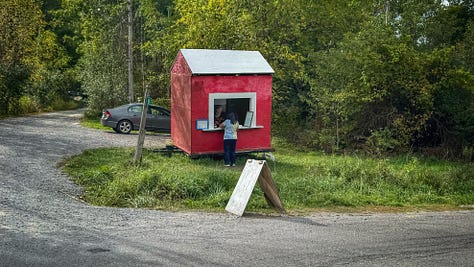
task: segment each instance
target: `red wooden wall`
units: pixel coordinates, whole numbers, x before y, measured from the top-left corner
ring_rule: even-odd
[[[191,131],[192,127],[191,120],[191,73],[181,53],[179,53],[171,71],[171,137],[173,141],[173,144],[189,154],[191,153]]]

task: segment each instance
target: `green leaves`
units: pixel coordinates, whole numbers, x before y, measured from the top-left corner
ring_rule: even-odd
[[[44,25],[41,11],[35,0],[11,0],[0,0],[0,59],[2,62],[19,64],[20,63],[25,63],[28,61],[28,57],[35,51],[35,38]]]
[[[407,3],[400,1],[294,0],[174,0],[133,0],[134,32],[135,92],[140,93],[146,87],[150,88],[153,98],[169,96],[169,70],[180,48],[259,50],[275,71],[273,82],[273,134],[285,136],[304,146],[331,151],[346,149],[362,149],[379,144],[379,148],[367,150],[408,151],[427,146],[451,146],[458,152],[473,146],[472,85],[474,66],[474,13],[471,1],[432,1],[426,0]],[[70,88],[79,89],[89,94],[89,110],[96,113],[106,106],[112,106],[126,101],[127,29],[127,0],[65,0],[43,5],[44,15],[35,1],[0,0],[0,56],[3,66],[16,62],[23,65],[3,71],[0,77],[0,97],[4,114],[23,94],[31,95],[32,102],[47,103]],[[7,84],[8,77],[17,77],[13,87]],[[46,15],[48,24],[42,19]]]
[[[37,55],[35,52],[39,47],[35,40],[43,25],[42,14],[36,1],[30,0],[23,1],[17,0],[10,1],[2,0],[0,2],[0,115],[20,113],[19,100],[24,93],[26,84],[32,73],[33,67],[38,60]]]
[[[463,71],[456,58],[456,51],[451,47],[436,49],[428,52],[425,45],[412,38],[419,38],[403,34],[414,29],[404,28],[405,19],[413,19],[414,13],[407,14],[410,10],[399,7],[400,23],[386,24],[375,18],[365,24],[364,28],[355,34],[347,34],[334,48],[316,53],[312,61],[315,62],[317,76],[310,78],[311,89],[307,101],[313,109],[314,114],[324,118],[322,127],[318,131],[327,135],[332,128],[333,136],[342,136],[341,143],[353,148],[360,146],[360,140],[367,145],[364,150],[380,152],[407,151],[414,147],[428,145],[438,145],[450,140],[453,149],[463,148],[458,145],[466,140],[466,135],[473,127],[454,122],[455,114],[465,118],[471,118],[468,112],[474,103],[468,85],[473,73]],[[416,11],[430,10],[434,7],[428,5]],[[440,88],[448,87],[450,92],[443,90],[443,97],[440,97]],[[463,134],[457,134],[454,128],[462,130]],[[452,107],[440,111],[441,107]],[[440,129],[451,129],[444,132]],[[440,114],[447,117],[440,118]]]

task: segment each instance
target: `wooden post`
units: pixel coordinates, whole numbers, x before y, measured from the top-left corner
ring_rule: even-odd
[[[137,166],[141,164],[142,154],[146,130],[146,117],[148,109],[148,90],[146,90],[144,96],[142,113],[140,123],[139,133],[136,150],[134,156],[134,162]]]
[[[256,182],[258,179],[259,184],[270,207],[276,209],[281,213],[285,212],[284,208],[279,196],[278,191],[271,175],[271,172],[265,160],[257,160],[249,159],[247,162],[228,203],[225,210],[241,217],[244,212],[245,208],[253,191]]]
[[[128,0],[128,58],[127,56],[128,62],[128,88],[129,94],[128,98],[130,103],[134,103],[134,90],[133,69],[133,12],[132,7],[133,3],[131,2],[134,0]]]

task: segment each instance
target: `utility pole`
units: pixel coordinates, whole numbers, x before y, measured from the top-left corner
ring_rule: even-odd
[[[132,4],[132,0],[128,0],[128,86],[129,96],[128,98],[130,103],[134,103],[134,90],[133,85],[134,87],[133,74],[133,19]]]

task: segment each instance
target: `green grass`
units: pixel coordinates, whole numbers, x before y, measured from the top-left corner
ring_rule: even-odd
[[[474,164],[432,160],[413,157],[405,157],[381,159],[372,159],[353,156],[333,156],[316,153],[300,152],[284,146],[277,147],[276,162],[268,162],[281,197],[287,211],[296,213],[324,209],[365,209],[388,210],[433,209],[455,209],[461,206],[474,204]],[[222,161],[206,158],[194,160],[181,154],[175,154],[169,158],[161,154],[145,151],[142,167],[132,165],[133,149],[111,148],[87,151],[64,162],[64,170],[73,177],[73,181],[85,187],[84,200],[95,205],[148,208],[172,210],[181,209],[193,209],[211,211],[223,211],[236,184],[247,157],[239,157],[237,163],[238,167],[224,168]],[[246,209],[248,211],[271,212],[260,189],[257,184]]]
[[[105,131],[112,130],[110,129],[112,128],[103,126],[100,121],[100,117],[96,118],[91,118],[83,117],[81,120],[81,125],[88,128],[103,130],[107,130]]]

